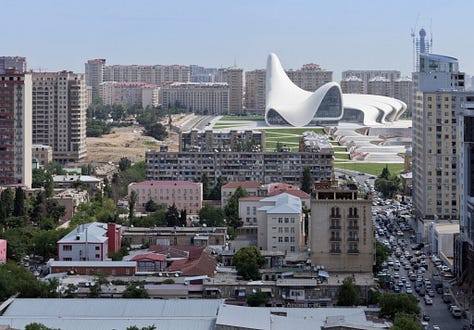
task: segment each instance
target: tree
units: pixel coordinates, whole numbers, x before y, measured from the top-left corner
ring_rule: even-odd
[[[338,298],[337,305],[342,306],[357,306],[359,303],[359,290],[357,286],[355,285],[354,280],[353,278],[349,276],[344,279],[341,287],[338,294]]]
[[[243,187],[239,186],[232,195],[229,199],[224,209],[225,216],[226,216],[228,221],[228,225],[234,228],[234,229],[242,226],[243,222],[239,217],[238,211],[239,207],[239,198],[243,197],[247,197],[248,195],[246,191]]]
[[[84,175],[92,175],[93,173],[93,168],[91,164],[85,164],[81,166],[81,174]]]
[[[13,212],[13,216],[18,217],[24,216],[25,212],[25,194],[23,188],[19,187],[17,187],[15,191],[14,207]]]
[[[301,190],[309,194],[310,194],[312,189],[313,189],[313,178],[312,176],[310,167],[306,166],[307,167],[304,167],[303,173],[301,181]]]
[[[36,322],[28,324],[25,326],[25,330],[61,330],[58,328],[52,328],[48,327],[41,323],[37,323]]]
[[[177,208],[174,202],[171,206],[169,206],[166,212],[166,217],[167,225],[168,227],[172,227],[179,226],[180,224],[180,216]]]
[[[253,294],[252,294],[247,297],[247,302],[248,306],[253,307],[258,307],[266,303],[268,299],[266,294],[262,292],[257,292]]]
[[[210,193],[209,199],[212,200],[221,200],[221,190],[222,186],[224,183],[224,179],[220,176],[219,176],[216,181],[216,183],[214,187],[212,189]]]
[[[261,256],[260,251],[254,246],[247,246],[242,248],[234,255],[233,259],[233,263],[236,268],[238,275],[242,276],[246,280],[257,280],[261,279],[261,275],[258,269],[265,264],[265,258]]]
[[[58,162],[56,161],[52,161],[54,162],[50,162],[44,166],[46,172],[51,175],[61,175],[65,174],[65,172],[62,165]]]
[[[205,200],[209,199],[211,190],[210,189],[210,184],[209,179],[206,173],[203,173],[200,181],[202,184],[203,195],[203,199]]]
[[[420,330],[420,324],[415,315],[413,315],[398,313],[395,317],[394,323],[392,327],[389,329],[394,330]]]
[[[403,294],[387,293],[383,293],[379,299],[380,312],[380,316],[384,317],[388,317],[393,320],[396,314],[400,313],[411,314],[415,314],[415,315],[420,313],[420,308],[416,299],[412,294]]]
[[[400,187],[400,179],[399,177],[395,175],[396,176],[391,176],[387,179],[383,178],[376,178],[374,186],[377,191],[381,192],[384,197],[387,198],[392,198],[398,191]]]
[[[130,161],[127,157],[122,157],[119,161],[119,169],[120,171],[124,171],[130,169],[132,165],[131,159]]]
[[[221,208],[217,208],[211,205],[205,205],[204,207],[200,209],[199,214],[199,222],[201,225],[205,225],[204,224],[208,227],[219,227],[224,226],[226,225],[224,221],[224,213],[222,209]]]
[[[387,166],[383,168],[381,174],[380,173],[379,178],[384,179],[389,179],[390,175],[390,172],[388,168],[388,165],[385,165]]]
[[[134,214],[135,207],[138,197],[138,195],[136,191],[134,190],[132,190],[130,194],[129,209],[129,220],[131,224]]]
[[[182,209],[180,212],[179,220],[178,225],[182,227],[186,227],[187,223],[187,213],[185,209]]]
[[[161,141],[165,139],[168,135],[168,132],[166,131],[166,127],[164,126],[160,123],[154,123],[146,128],[145,134],[154,138]]]
[[[0,266],[0,300],[6,299],[17,293],[19,293],[20,298],[36,298],[41,297],[46,298],[48,295],[48,288],[46,284],[37,280],[28,270],[21,266],[17,266],[13,261]]]
[[[34,168],[32,171],[32,188],[39,188],[44,187],[44,184],[46,180],[46,176],[48,175],[44,169]]]
[[[159,209],[159,205],[151,199],[145,204],[145,211],[148,212],[154,212]]]
[[[381,266],[383,262],[387,260],[389,255],[391,254],[391,249],[379,242],[376,242],[376,259],[375,272],[377,272],[381,270]]]
[[[14,206],[14,194],[12,190],[13,189],[8,188],[4,190],[3,190],[0,195],[0,221],[2,221],[13,214]]]
[[[142,298],[140,299],[146,298],[150,298],[146,289],[142,288],[143,284],[140,282],[131,282],[124,291],[122,295],[122,298]]]

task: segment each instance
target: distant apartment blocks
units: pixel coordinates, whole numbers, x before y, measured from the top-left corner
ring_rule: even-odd
[[[0,185],[22,185],[31,188],[32,178],[32,101],[31,97],[32,93],[32,78],[30,74],[21,73],[15,69],[6,69],[4,74],[0,74],[0,180]]]
[[[26,59],[25,57],[13,56],[0,56],[0,74],[6,73],[7,68],[8,69],[14,69],[18,71],[20,73],[25,73],[27,70],[27,64]]]
[[[86,98],[86,87],[84,75],[66,71],[59,72],[40,72],[32,74],[33,80],[33,95],[32,99],[33,115],[33,143],[52,146],[53,150],[53,160],[63,163],[70,162],[77,162],[85,159],[87,153],[86,148],[86,113],[87,109]]]
[[[154,107],[158,106],[159,96],[159,87],[156,85],[138,82],[121,82],[107,81],[99,84],[99,94],[100,98],[105,105],[113,105],[115,104],[139,106],[145,108],[149,106]]]
[[[179,150],[182,152],[187,152],[191,151],[196,152],[211,152],[220,151],[224,152],[251,151],[261,151],[265,145],[265,135],[264,131],[243,130],[210,130],[200,131],[195,129],[190,131],[180,133]]]
[[[176,83],[166,84],[161,87],[160,97],[163,108],[183,107],[187,109],[188,111],[206,115],[224,115],[229,114],[229,85],[226,83],[194,83],[188,82],[186,83]]]

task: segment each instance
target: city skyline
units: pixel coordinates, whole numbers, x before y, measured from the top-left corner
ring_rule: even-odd
[[[458,57],[463,72],[474,73],[474,64],[468,60],[473,51],[472,46],[462,41],[461,34],[469,29],[469,15],[474,5],[466,0],[458,0],[446,5],[440,1],[427,1],[374,2],[367,0],[352,2],[339,0],[328,3],[305,1],[220,2],[211,0],[197,3],[184,0],[171,3],[150,1],[107,1],[94,2],[88,0],[79,2],[43,1],[4,2],[3,7],[5,13],[16,13],[3,18],[4,26],[15,26],[15,33],[3,34],[0,38],[4,55],[18,55],[27,57],[29,70],[50,71],[71,70],[84,73],[84,63],[91,58],[106,58],[108,64],[195,64],[206,67],[228,67],[235,64],[246,71],[264,68],[266,56],[271,52],[277,52],[286,68],[298,69],[305,63],[318,63],[324,69],[334,71],[334,80],[339,81],[341,71],[351,69],[396,69],[409,76],[413,68],[413,55],[411,29],[424,27],[433,38],[433,52]],[[18,25],[18,17],[21,17],[22,25]]]

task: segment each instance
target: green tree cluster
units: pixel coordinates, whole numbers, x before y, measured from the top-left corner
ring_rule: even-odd
[[[0,300],[4,300],[18,293],[19,293],[19,297],[26,298],[34,298],[41,297],[45,298],[49,296],[48,287],[45,283],[38,281],[28,270],[21,266],[17,266],[14,262],[8,262],[5,264],[0,266]]]
[[[224,221],[224,213],[222,209],[221,208],[217,208],[211,205],[205,205],[204,207],[200,209],[199,214],[199,221],[200,225],[204,225],[204,224],[208,227],[219,227],[226,226],[225,222]]]
[[[393,325],[390,329],[393,330],[422,330],[421,325],[419,321],[417,319],[415,315],[406,314],[400,313],[395,316],[395,319]]]
[[[303,171],[301,182],[301,190],[307,193],[308,194],[310,194],[313,187],[314,181],[312,176],[310,167],[306,166]]]
[[[242,220],[239,217],[238,211],[239,205],[239,198],[248,196],[248,194],[243,187],[239,186],[228,200],[228,201],[224,208],[224,212],[227,219],[227,224],[235,229],[242,226],[243,224]]]
[[[392,198],[399,191],[400,187],[400,178],[396,175],[391,175],[387,165],[382,171],[378,178],[375,181],[374,188],[381,193],[383,197],[388,198]]]
[[[41,323],[34,322],[34,323],[27,324],[25,327],[25,330],[61,330],[58,328],[52,328],[48,327]]]
[[[122,294],[122,298],[129,298],[140,299],[149,298],[149,295],[146,289],[143,288],[143,283],[141,282],[131,282],[126,288]]]
[[[379,272],[382,268],[382,263],[387,260],[391,253],[391,249],[379,242],[376,242],[376,263],[374,267],[374,272]]]
[[[251,307],[257,307],[261,306],[267,302],[268,298],[268,297],[265,293],[261,292],[257,292],[252,294],[247,297],[247,305]]]
[[[243,279],[248,280],[257,280],[261,279],[261,275],[259,270],[265,263],[265,258],[261,254],[257,247],[253,246],[247,246],[242,248],[234,255],[233,260],[233,264],[236,268],[238,275],[243,277]]]
[[[393,320],[397,314],[401,313],[404,314],[416,315],[420,313],[420,308],[416,299],[414,295],[408,294],[383,293],[379,298],[380,316],[389,318]]]
[[[339,290],[338,295],[337,305],[342,306],[357,306],[360,301],[360,297],[359,288],[355,284],[353,277],[346,277],[343,281],[343,283]]]

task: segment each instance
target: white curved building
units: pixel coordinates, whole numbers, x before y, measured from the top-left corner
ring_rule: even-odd
[[[406,109],[406,104],[393,98],[375,95],[359,94],[343,94],[339,85],[335,82],[331,82],[322,86],[314,92],[305,91],[294,84],[287,76],[277,56],[273,53],[268,56],[266,75],[266,97],[265,120],[268,125],[289,126],[318,126],[326,124],[335,124],[341,121],[359,122],[367,125],[396,121]]]

